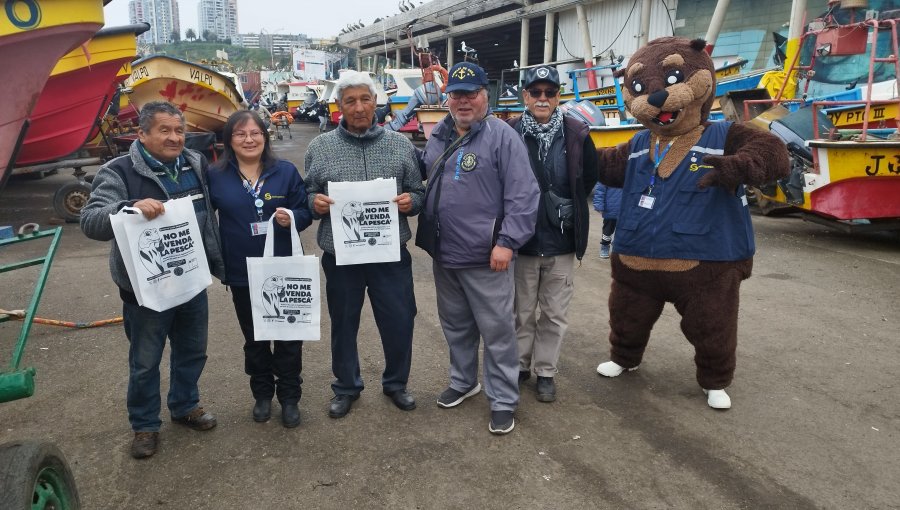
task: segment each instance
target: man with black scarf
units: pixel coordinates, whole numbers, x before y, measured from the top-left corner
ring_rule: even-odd
[[[531,165],[541,189],[535,234],[519,249],[515,272],[515,307],[519,362],[519,384],[530,378],[532,371],[537,375],[537,400],[550,403],[556,399],[555,377],[561,345],[568,326],[567,310],[574,291],[573,280],[574,258],[581,260],[586,250],[589,224],[587,198],[597,181],[597,161],[595,149],[586,124],[564,114],[558,107],[560,100],[560,84],[558,70],[549,66],[539,66],[526,71],[523,96],[527,108],[521,117],[508,121],[521,135],[528,149]]]

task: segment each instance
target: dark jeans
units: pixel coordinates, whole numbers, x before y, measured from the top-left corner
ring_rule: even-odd
[[[161,424],[159,416],[161,404],[159,368],[167,336],[170,342],[170,377],[167,404],[172,417],[185,416],[199,405],[198,381],[206,362],[208,315],[207,292],[203,291],[188,302],[165,311],[159,312],[128,302],[123,302],[124,331],[129,341],[129,378],[127,394],[127,408],[132,429],[136,432],[158,432]]]
[[[245,373],[250,376],[250,387],[255,400],[263,399],[270,400],[276,395],[281,404],[296,404],[301,397],[302,341],[255,341],[253,327],[249,287],[231,286],[231,290],[233,303],[240,327],[244,337]]]
[[[361,311],[367,290],[381,339],[385,358],[385,367],[382,377],[383,390],[388,392],[405,389],[410,372],[414,319],[417,312],[414,294],[410,255],[404,244],[401,248],[401,260],[397,262],[337,266],[334,255],[324,252],[322,258],[322,264],[327,281],[326,286],[328,308],[331,322],[332,369],[335,377],[332,387],[335,394],[358,395],[364,388],[360,372],[357,344],[357,337]]]

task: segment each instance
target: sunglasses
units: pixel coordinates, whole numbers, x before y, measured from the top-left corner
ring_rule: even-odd
[[[458,90],[449,92],[448,94],[451,98],[456,100],[464,97],[468,99],[475,99],[478,95],[482,89],[480,88],[475,90],[469,91]]]
[[[527,91],[532,98],[537,99],[541,98],[542,96],[548,99],[556,97],[559,91],[559,88],[543,89],[537,89],[533,88],[531,89],[527,89]]]

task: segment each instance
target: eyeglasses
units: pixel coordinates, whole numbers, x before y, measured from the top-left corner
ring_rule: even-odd
[[[476,98],[482,89],[483,88],[479,88],[471,91],[460,90],[452,91],[448,93],[451,99],[458,100],[464,97],[471,100]]]
[[[527,91],[532,98],[537,99],[541,98],[542,96],[548,99],[556,97],[560,89],[555,88],[547,89],[533,89],[527,89]]]
[[[264,137],[264,133],[260,131],[252,131],[248,133],[246,132],[234,132],[231,137],[236,140],[241,141],[245,140],[249,138],[259,139]]]

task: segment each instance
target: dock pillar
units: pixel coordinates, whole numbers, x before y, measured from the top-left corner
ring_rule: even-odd
[[[545,41],[543,62],[553,62],[553,57],[555,42],[555,12],[547,12],[545,19]]]
[[[583,4],[580,3],[575,5],[578,18],[578,23],[582,36],[584,48],[584,60],[585,66],[589,68],[594,66],[593,53],[589,28],[587,19]],[[598,87],[596,75],[594,71],[587,71],[588,89],[597,89]]]

